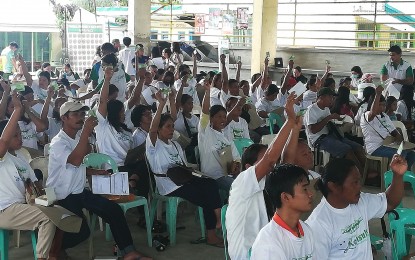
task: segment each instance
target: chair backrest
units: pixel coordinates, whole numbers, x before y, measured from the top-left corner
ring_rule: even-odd
[[[406,171],[403,177],[403,181],[410,184],[412,188],[414,196],[415,198],[415,173],[414,173],[410,171]],[[384,177],[385,189],[389,186],[391,185],[393,177],[393,172],[389,170],[389,171],[386,172]],[[402,207],[402,201],[399,206],[397,207]]]
[[[23,155],[27,161],[28,162],[29,162],[33,159],[32,158],[29,152],[26,148],[22,147],[20,149],[15,152],[17,152]]]
[[[251,139],[245,138],[236,138],[238,139],[234,139],[234,143],[240,155],[241,157],[245,149],[254,143]]]
[[[196,162],[196,163],[198,166],[199,171],[201,169],[200,154],[199,147],[197,146],[194,147],[194,151]]]
[[[280,115],[273,113],[269,113],[269,119],[268,117],[269,122],[270,132],[272,134],[274,134],[273,129],[274,131],[274,124],[277,124],[279,127],[280,129],[283,125],[283,121]]]
[[[227,260],[228,258],[228,249],[227,238],[226,221],[226,213],[228,205],[229,204],[225,204],[221,209],[221,218],[222,228],[224,244],[225,254],[225,259]]]
[[[30,165],[33,170],[35,170],[37,169],[41,171],[43,176],[43,185],[45,186],[48,175],[48,164],[49,160],[48,157],[42,156],[34,158],[30,161]]]
[[[51,143],[48,143],[44,145],[44,156],[49,156],[50,144]]]
[[[273,141],[276,136],[276,134],[271,134],[269,135],[265,135],[261,137],[261,142],[259,143],[266,145],[270,145],[272,141]]]
[[[87,167],[89,167],[97,169],[101,169],[105,168],[105,165],[109,165],[114,173],[118,171],[118,167],[115,161],[109,156],[105,154],[97,153],[91,153],[87,155],[86,155],[83,160],[83,164]]]
[[[401,134],[402,132],[403,139],[404,141],[408,141],[409,140],[408,137],[407,130],[404,124],[400,121],[392,121],[394,126],[396,127],[394,128],[400,129]]]

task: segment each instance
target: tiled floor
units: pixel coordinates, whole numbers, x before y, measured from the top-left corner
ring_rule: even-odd
[[[200,237],[200,226],[195,217],[195,210],[193,206],[184,204],[179,211],[178,222],[178,226],[185,226],[185,229],[177,231],[177,244],[173,247],[168,247],[164,252],[159,252],[154,248],[148,248],[146,241],[146,233],[144,229],[139,228],[136,224],[137,220],[133,210],[127,213],[127,219],[131,229],[136,247],[142,252],[152,257],[157,260],[165,260],[184,259],[189,260],[193,259],[197,260],[224,259],[223,249],[211,247],[203,244],[197,245],[193,245],[188,242]],[[30,242],[30,233],[24,232],[21,239],[21,248],[15,248],[11,242],[9,254],[11,260],[25,260],[33,259],[33,254]],[[114,242],[106,242],[104,232],[97,230],[94,235],[94,245],[96,256],[111,256]],[[68,251],[72,260],[88,260],[88,243],[86,242]],[[382,232],[379,218],[370,222],[370,232],[375,235],[381,236]],[[407,189],[406,196],[404,200],[404,205],[415,208],[415,204],[411,189]],[[364,191],[375,193],[380,189],[364,187]],[[375,259],[382,259],[382,253],[379,251]],[[412,246],[412,251],[415,251],[415,246],[413,241]]]

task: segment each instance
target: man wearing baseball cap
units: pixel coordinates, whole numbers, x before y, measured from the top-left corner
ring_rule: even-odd
[[[82,209],[84,208],[94,213],[103,219],[110,225],[111,231],[124,259],[148,259],[137,252],[133,244],[132,238],[123,212],[118,204],[107,199],[99,195],[95,195],[91,191],[84,189],[86,181],[87,169],[82,163],[85,156],[91,152],[91,147],[88,140],[97,124],[97,119],[91,115],[85,120],[86,111],[90,109],[77,101],[67,101],[60,107],[60,114],[62,122],[62,130],[51,140],[48,170],[49,175],[45,186],[54,188],[57,199],[57,204],[73,212],[84,219],[79,233],[65,233],[62,242],[62,250],[74,247],[89,237],[90,231],[88,224],[83,214]],[[92,170],[88,169],[88,175],[101,174],[108,174],[105,170]],[[104,84],[110,84],[106,79]]]
[[[304,118],[304,123],[309,146],[329,152],[333,157],[340,158],[344,157],[353,160],[361,171],[364,164],[365,158],[363,148],[360,144],[354,142],[336,133],[335,126],[331,121],[335,119],[339,121],[343,119],[336,113],[331,114],[330,109],[333,104],[335,93],[332,89],[326,87],[319,90],[317,94],[317,102],[309,106]]]

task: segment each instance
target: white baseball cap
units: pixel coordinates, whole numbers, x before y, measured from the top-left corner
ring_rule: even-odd
[[[80,110],[88,111],[90,108],[87,106],[77,101],[66,101],[60,108],[60,117],[68,112],[72,112]]]

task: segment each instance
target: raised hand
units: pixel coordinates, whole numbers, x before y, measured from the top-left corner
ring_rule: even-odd
[[[225,54],[221,54],[220,57],[220,62],[221,64],[225,64],[226,60],[226,55]]]
[[[296,100],[296,96],[294,92],[292,92],[287,98],[286,107],[285,105],[285,110],[287,114],[288,120],[292,120],[295,121],[296,119],[296,114],[294,110],[294,105]]]
[[[405,158],[397,154],[395,154],[392,159],[391,163],[390,164],[391,169],[395,175],[396,174],[397,174],[401,176],[405,174],[405,173],[408,169],[407,160],[406,162]]]
[[[168,96],[170,101],[174,101],[176,97],[177,92],[176,91],[175,89],[171,89],[170,93],[169,91],[169,96]]]
[[[139,68],[138,71],[138,78],[143,78],[144,80],[145,76],[146,70],[145,68]]]
[[[51,86],[49,86],[47,90],[47,97],[49,98],[53,97],[53,96],[55,92],[54,88]]]
[[[20,110],[21,111],[23,107],[21,102],[16,91],[13,91],[12,96],[12,101],[14,108],[15,112],[17,110]]]
[[[378,94],[382,94],[382,93],[384,89],[380,84],[377,88],[376,86],[376,93]]]
[[[288,64],[288,67],[290,71],[292,70],[294,65],[294,61],[292,60],[290,60]]]
[[[5,92],[9,93],[11,92],[11,88],[10,84],[9,84],[4,81],[0,81],[0,84],[4,91]]]
[[[242,66],[242,62],[240,60],[237,62],[237,66],[240,68]]]
[[[331,66],[330,65],[326,65],[326,73],[329,73],[331,69]]]
[[[84,131],[87,131],[88,134],[91,134],[93,131],[95,127],[96,126],[98,125],[98,121],[96,117],[92,116],[90,116],[85,120],[84,125]]]
[[[104,73],[105,75],[105,79],[111,80],[110,79],[112,78],[114,71],[114,69],[110,66],[106,67],[105,67]]]
[[[167,102],[167,98],[164,98],[163,96],[163,92],[162,94],[161,90],[160,90],[156,92],[155,95],[155,99],[161,104],[165,104]]]

